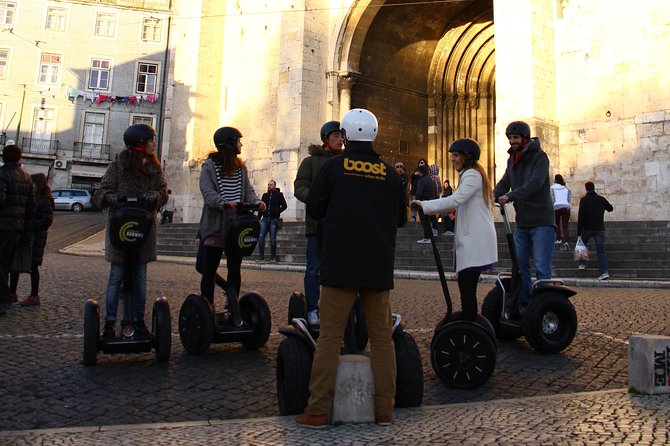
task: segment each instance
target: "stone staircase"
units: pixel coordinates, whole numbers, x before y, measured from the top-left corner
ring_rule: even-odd
[[[641,279],[670,280],[670,269],[667,265],[667,260],[670,249],[670,221],[659,221],[613,222],[606,222],[606,246],[610,277],[620,279]],[[423,236],[420,223],[408,223],[405,227],[398,230],[395,265],[397,270],[436,271],[431,244],[420,245],[415,242]],[[195,257],[196,249],[194,242],[198,224],[172,224],[158,226],[158,254],[166,256]],[[567,251],[556,250],[553,260],[553,276],[563,278],[596,278],[599,274],[598,265],[594,241],[589,242],[590,261],[586,270],[579,271],[572,252],[576,238],[576,223],[570,223],[571,250]],[[278,231],[278,255],[281,263],[305,265],[306,240],[304,236],[304,224],[297,222],[285,222],[282,230]],[[498,238],[499,261],[494,268],[494,273],[511,270],[511,262],[502,223],[496,223]],[[439,235],[438,243],[445,271],[453,271],[454,266],[453,251],[453,236],[445,236]],[[266,240],[266,257],[269,251],[269,236]],[[250,260],[258,259],[256,253]]]

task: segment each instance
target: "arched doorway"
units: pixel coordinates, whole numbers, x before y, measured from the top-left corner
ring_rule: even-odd
[[[341,114],[348,108],[361,107],[371,109],[380,120],[380,135],[375,146],[385,160],[391,163],[402,160],[410,171],[421,157],[439,165],[442,178],[456,179],[447,152],[450,141],[467,136],[477,139],[482,147],[481,162],[494,179],[495,74],[492,0],[407,4],[406,0],[361,0],[354,4],[341,32],[335,64],[340,81],[338,87]]]

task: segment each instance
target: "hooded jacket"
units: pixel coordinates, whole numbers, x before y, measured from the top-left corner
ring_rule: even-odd
[[[406,198],[399,176],[393,167],[383,162],[375,152],[370,142],[348,142],[345,152],[327,160],[312,185],[307,201],[307,213],[311,218],[323,221],[322,251],[320,276],[322,285],[340,288],[366,288],[384,290],[393,289],[394,258],[397,227],[406,224]]]
[[[605,231],[604,220],[604,211],[611,212],[613,211],[613,207],[605,197],[599,195],[594,191],[587,191],[586,195],[580,199],[578,214],[578,225],[577,232],[578,236],[581,236],[583,230],[598,231]]]
[[[266,205],[266,210],[262,217],[269,219],[275,219],[279,218],[281,213],[287,208],[287,204],[285,198],[283,194],[278,187],[274,187],[276,188],[271,192],[267,192],[263,194],[261,199]]]
[[[307,203],[307,198],[313,183],[318,173],[327,160],[333,156],[331,152],[321,145],[311,144],[308,149],[309,156],[302,161],[300,165],[294,181],[294,196],[303,203]],[[305,235],[315,235],[318,231],[317,221],[307,214],[305,215]]]
[[[555,216],[550,192],[549,159],[545,152],[541,149],[539,140],[533,137],[518,155],[519,159],[515,162],[516,152],[510,148],[508,152],[510,156],[508,160],[505,173],[493,190],[496,201],[501,195],[506,195],[513,204],[516,214],[516,222],[518,227],[526,228],[542,226],[555,226]]]

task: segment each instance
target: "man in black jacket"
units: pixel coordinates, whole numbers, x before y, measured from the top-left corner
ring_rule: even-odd
[[[264,261],[265,241],[267,232],[270,232],[271,258],[271,262],[277,262],[277,246],[276,235],[278,227],[280,214],[288,207],[283,194],[278,187],[277,189],[275,180],[269,180],[267,192],[263,194],[261,199],[266,205],[266,210],[262,217],[259,244],[259,260]]]
[[[16,241],[21,233],[25,231],[35,209],[35,202],[32,179],[28,173],[21,167],[20,160],[22,153],[21,147],[15,145],[9,145],[4,148],[2,155],[4,165],[0,169],[0,314],[4,314],[13,303],[8,285],[8,276],[16,245]]]
[[[316,428],[327,427],[328,413],[332,405],[341,343],[349,313],[358,296],[362,298],[371,349],[371,362],[375,385],[375,409],[377,423],[391,424],[394,404],[396,368],[390,303],[390,291],[393,287],[393,276],[396,230],[406,222],[406,199],[399,176],[391,166],[383,162],[371,146],[377,135],[377,119],[369,110],[353,109],[341,119],[347,148],[343,153],[328,160],[323,166],[312,186],[307,201],[307,213],[313,218],[323,221],[321,272],[320,333],[310,379],[310,397],[305,413],[296,418],[297,424]]]
[[[605,239],[604,216],[604,211],[613,212],[613,206],[609,203],[607,199],[601,196],[596,193],[594,183],[589,181],[585,183],[586,194],[580,201],[578,215],[578,224],[577,235],[581,237],[584,244],[587,245],[590,238],[593,237],[596,245],[598,259],[600,272],[599,280],[604,280],[609,279],[607,258],[604,246]],[[579,270],[584,270],[586,267],[586,262],[580,258]]]
[[[506,133],[510,146],[506,171],[494,189],[495,199],[501,206],[508,202],[512,202],[516,213],[516,228],[514,234],[514,239],[521,277],[521,290],[519,294],[519,312],[523,313],[531,295],[532,287],[530,259],[534,259],[537,279],[550,279],[555,239],[555,217],[550,190],[549,159],[541,147],[538,138],[531,138],[530,126],[522,121],[514,121],[507,126]]]

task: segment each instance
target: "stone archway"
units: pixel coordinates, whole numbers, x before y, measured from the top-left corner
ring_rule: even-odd
[[[493,133],[495,118],[495,77],[492,0],[477,0],[429,4],[425,3],[409,4],[404,0],[361,0],[353,4],[340,33],[333,70],[339,79],[337,101],[340,115],[351,107],[369,108],[379,117],[380,135],[375,146],[387,162],[403,161],[409,171],[421,157],[439,164],[442,178],[455,179],[446,152],[451,139],[468,136],[479,140],[483,147],[482,162],[493,179],[494,166]]]

